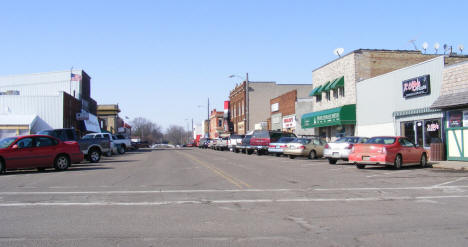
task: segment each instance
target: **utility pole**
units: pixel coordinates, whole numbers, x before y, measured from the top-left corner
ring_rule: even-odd
[[[246,87],[245,91],[246,95],[246,104],[245,108],[246,108],[245,112],[246,116],[246,122],[245,133],[246,135],[249,129],[249,84],[248,73],[246,73]]]
[[[207,115],[208,119],[207,117],[208,125],[208,138],[210,138],[210,118],[209,103],[209,97],[208,97],[207,112],[208,114]]]

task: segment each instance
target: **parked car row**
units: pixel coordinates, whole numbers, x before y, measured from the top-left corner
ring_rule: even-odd
[[[0,172],[4,172],[8,169],[15,169],[36,168],[39,170],[43,170],[47,168],[54,168],[57,170],[66,170],[74,163],[80,163],[85,159],[92,163],[96,163],[100,161],[102,155],[123,154],[131,147],[130,139],[120,135],[113,135],[109,133],[92,133],[84,136],[80,139],[74,129],[54,129],[39,132],[37,135],[29,135],[5,138],[0,140]]]
[[[329,164],[336,164],[339,159],[352,164],[355,164],[357,168],[362,169],[368,165],[385,166],[393,167],[399,169],[404,166],[418,164],[425,168],[428,163],[428,156],[427,151],[422,147],[418,147],[406,137],[392,136],[382,136],[369,138],[352,136],[340,138],[333,142],[328,143],[318,137],[298,137],[292,133],[277,131],[256,130],[246,135],[232,135],[226,140],[225,138],[213,139],[201,138],[199,148],[209,148],[222,151],[227,150],[232,152],[261,155],[268,154],[279,156],[285,155],[292,159],[301,156],[308,157],[309,159],[324,158],[328,159]]]

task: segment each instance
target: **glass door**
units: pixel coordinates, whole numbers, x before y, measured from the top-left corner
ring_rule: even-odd
[[[421,121],[416,121],[416,137],[415,144],[418,146],[422,146],[424,145],[423,138],[424,138],[423,133],[423,122]]]

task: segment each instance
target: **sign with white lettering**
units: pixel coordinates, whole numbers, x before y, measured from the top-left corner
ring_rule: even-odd
[[[408,98],[417,96],[426,95],[430,94],[430,75],[425,75],[418,77],[403,81],[402,84],[403,98]]]

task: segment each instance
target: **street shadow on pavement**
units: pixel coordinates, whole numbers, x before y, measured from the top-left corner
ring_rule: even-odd
[[[98,170],[115,169],[111,167],[96,166],[90,167],[82,167],[76,166],[74,165],[67,170],[65,171],[56,171],[52,168],[42,171],[38,171],[37,169],[25,170],[18,170],[8,171],[0,176],[0,178],[3,176],[15,176],[19,175],[38,174],[36,175],[51,173],[61,173],[65,174],[69,172],[77,171],[92,170]]]
[[[130,162],[135,162],[139,160],[118,160],[108,159],[104,159],[106,160],[102,160],[98,163],[115,163]]]

